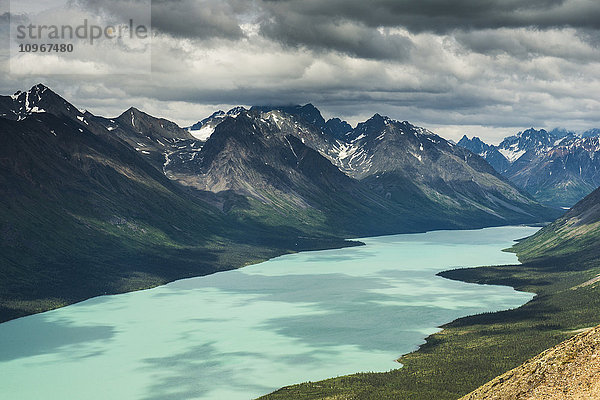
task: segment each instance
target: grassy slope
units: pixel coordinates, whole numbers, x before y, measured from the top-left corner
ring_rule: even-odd
[[[294,251],[334,248],[358,244],[324,234],[309,226],[298,228],[282,226],[283,218],[273,218],[265,222],[247,214],[227,216],[206,208],[191,198],[181,197],[171,192],[138,187],[137,201],[132,204],[128,202],[114,203],[107,199],[101,208],[93,210],[88,203],[77,204],[68,196],[59,199],[39,198],[39,193],[22,188],[17,203],[5,198],[0,199],[0,309],[0,322],[66,305],[98,295],[120,293],[154,287],[175,280],[241,267]],[[167,221],[161,207],[169,208]]]
[[[0,201],[0,234],[3,238],[0,253],[0,322],[26,315],[60,307],[98,295],[120,293],[154,287],[175,280],[241,267],[294,251],[311,250],[340,247],[358,244],[318,233],[311,235],[310,229],[300,231],[291,227],[277,227],[277,221],[257,222],[247,216],[241,217],[211,214],[194,202],[167,194],[166,202],[172,207],[179,202],[177,210],[172,210],[167,225],[160,218],[152,216],[151,205],[140,208],[148,212],[132,216],[127,207],[110,208],[114,215],[104,215],[81,208],[79,213],[65,213],[62,208],[53,203],[31,199],[31,205],[21,196],[19,206],[7,205]],[[77,206],[69,206],[70,211],[77,210]],[[160,199],[155,193],[150,199]]]
[[[517,309],[462,318],[444,326],[444,331],[427,338],[427,342],[418,351],[400,358],[403,368],[385,373],[365,373],[287,387],[264,397],[270,399],[456,399],[504,372],[519,365],[531,357],[573,335],[575,330],[600,324],[600,283],[577,287],[600,275],[600,230],[597,211],[589,212],[598,204],[597,197],[589,198],[575,207],[573,211],[514,248],[524,265],[516,266],[496,266],[455,270],[442,273],[444,277],[475,283],[510,285],[520,290],[538,293],[532,301]]]

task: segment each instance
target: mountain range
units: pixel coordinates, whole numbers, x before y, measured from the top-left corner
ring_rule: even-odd
[[[170,172],[177,180],[201,190],[219,193],[231,191],[270,204],[269,194],[276,193],[278,207],[285,209],[319,210],[326,214],[328,223],[352,233],[392,231],[394,226],[400,225],[410,229],[441,227],[454,228],[484,222],[493,224],[530,218],[541,211],[529,196],[511,186],[481,159],[427,130],[376,114],[353,129],[347,124],[335,119],[325,121],[318,109],[309,104],[304,106],[272,107],[256,107],[240,112],[216,125],[198,158],[169,164]],[[317,182],[315,174],[306,181],[305,155],[312,157],[311,165],[321,165],[317,171],[321,178]],[[289,171],[295,164],[300,167],[299,171]],[[384,209],[393,210],[393,215],[382,213]],[[297,172],[305,174],[301,184]],[[338,201],[340,206],[331,208]]]
[[[526,193],[514,187],[479,156],[424,129],[377,114],[354,129],[339,119],[325,120],[314,106],[236,108],[228,113],[217,113],[188,130],[133,108],[111,119],[80,110],[41,83],[27,91],[0,97],[0,217],[0,311],[1,321],[67,304],[97,295],[122,292],[154,286],[172,280],[230,269],[292,251],[355,245],[343,238],[361,236],[537,222],[553,219],[558,212],[540,205]]]
[[[539,201],[550,206],[569,208],[590,193],[600,185],[600,140],[597,129],[588,130],[580,137],[573,132],[562,129],[555,129],[551,131],[537,130],[532,128],[505,139],[497,146],[487,144],[476,137],[470,139],[465,135],[457,144],[483,157],[500,173],[518,187],[528,192]]]

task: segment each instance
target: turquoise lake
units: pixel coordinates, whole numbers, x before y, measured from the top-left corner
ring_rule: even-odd
[[[174,282],[154,289],[120,295],[99,297],[60,309],[0,324],[0,398],[25,400],[54,399],[210,399],[221,400],[252,399],[286,385],[364,371],[387,371],[401,366],[393,360],[416,349],[440,325],[463,316],[518,307],[534,296],[505,287],[468,284],[434,276],[440,271],[460,267],[518,263],[516,255],[500,251],[511,246],[514,240],[533,234],[539,228],[523,227],[501,227],[469,231],[442,231],[361,239],[367,246],[288,255],[238,270]]]

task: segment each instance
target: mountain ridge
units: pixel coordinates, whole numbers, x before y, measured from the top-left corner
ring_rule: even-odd
[[[590,134],[580,137],[565,129],[555,129],[550,132],[531,128],[516,135],[505,138],[498,146],[488,145],[476,137],[470,139],[465,135],[458,144],[483,157],[499,172],[518,187],[525,190],[541,202],[550,206],[568,208],[583,198],[600,185],[600,140],[597,136]]]

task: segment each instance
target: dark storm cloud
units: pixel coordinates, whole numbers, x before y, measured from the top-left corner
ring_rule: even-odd
[[[262,34],[278,42],[294,46],[304,45],[309,48],[335,50],[363,58],[402,59],[411,46],[409,39],[398,35],[386,35],[381,28],[403,28],[413,33],[430,32],[441,34],[458,31],[467,32],[489,29],[531,27],[538,29],[546,29],[570,27],[592,29],[600,29],[600,2],[596,0],[532,0],[525,2],[521,0],[422,0],[418,1],[408,0],[261,0],[256,3],[260,9]],[[526,45],[518,46],[517,51],[527,52]],[[481,47],[482,43],[472,43],[474,47]],[[491,38],[498,42],[500,38]]]
[[[359,24],[340,21],[331,22],[318,17],[314,20],[298,20],[291,16],[281,15],[262,22],[261,27],[261,33],[281,43],[295,47],[302,46],[318,50],[333,50],[361,58],[374,59],[406,60],[412,47],[412,42],[408,37],[395,33],[390,33],[383,30],[373,29]]]
[[[314,18],[328,18],[333,21],[350,20],[373,27],[386,26],[402,26],[414,32],[429,31],[443,33],[456,29],[474,29],[535,26],[543,28],[572,26],[592,28],[596,29],[600,27],[600,2],[593,0],[457,0],[452,1],[444,0],[374,0],[370,1],[358,0],[261,0],[259,4],[265,14],[277,17],[286,16],[295,16],[284,20],[285,22],[307,20]]]
[[[560,56],[560,51],[553,52],[539,44],[508,35],[486,34],[484,39],[468,33],[489,30],[524,27],[544,30],[569,27],[594,31],[600,26],[600,2],[593,0],[534,0],[526,2],[519,0],[423,0],[419,1],[397,0],[330,0],[326,1],[310,0],[262,0],[256,3],[260,9],[262,34],[281,43],[293,46],[303,46],[313,49],[333,50],[363,58],[405,60],[412,46],[410,39],[399,34],[389,34],[381,27],[400,27],[414,33],[431,32],[438,34],[463,33],[462,44],[478,52],[507,52],[526,57],[550,51],[552,56]],[[585,58],[589,55],[575,54],[577,58]],[[566,56],[572,56],[568,50]]]
[[[360,58],[390,60],[406,60],[413,46],[410,39],[395,28],[402,28],[412,33],[431,32],[438,34],[460,31],[465,32],[489,29],[531,27],[546,29],[570,27],[595,31],[600,27],[600,0],[453,0],[370,0],[152,0],[152,22],[155,30],[179,38],[203,39],[222,38],[233,40],[244,38],[243,23],[258,23],[260,35],[289,47],[321,51],[335,51]],[[76,0],[93,7],[111,7],[118,12],[119,7],[137,0]],[[477,51],[484,43],[475,43],[475,38],[464,38],[466,45]],[[517,51],[526,51],[525,46],[517,45]],[[502,39],[490,38],[496,42]]]
[[[165,33],[177,38],[206,39],[216,38],[237,39],[243,37],[243,32],[240,26],[239,16],[244,14],[251,5],[243,0],[151,0],[152,28],[158,32]],[[134,16],[136,11],[141,12],[147,11],[146,5],[150,4],[150,0],[75,0],[78,4],[97,13],[106,13],[117,16],[121,15]]]
[[[561,30],[548,30],[544,31],[518,28],[519,29],[502,29],[465,32],[461,31],[454,34],[455,40],[468,50],[482,54],[497,55],[505,54],[524,60],[529,60],[540,57],[551,57],[586,63],[599,61],[598,53],[590,41],[592,40],[590,36],[575,32],[565,32]]]
[[[243,2],[237,1],[168,0],[152,0],[152,26],[159,31],[170,34],[176,37],[205,39],[210,38],[238,39],[244,36],[240,26],[239,15],[244,13],[247,8]]]

